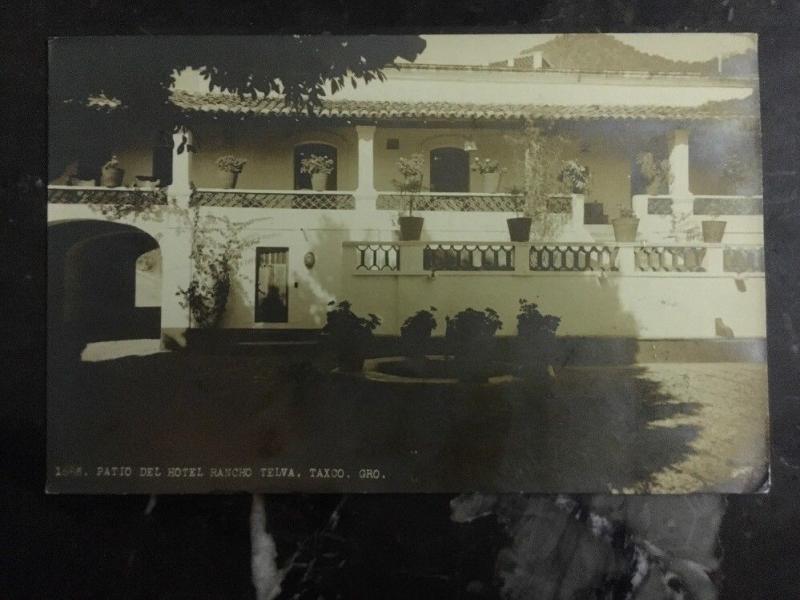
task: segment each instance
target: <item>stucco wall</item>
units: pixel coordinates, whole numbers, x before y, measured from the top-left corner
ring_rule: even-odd
[[[375,313],[384,320],[378,333],[397,334],[404,319],[421,309],[435,305],[441,326],[445,317],[469,307],[476,309],[494,308],[505,325],[498,335],[515,335],[518,299],[525,298],[538,304],[542,312],[562,317],[559,335],[626,337],[664,339],[714,338],[716,334],[715,322],[718,318],[739,337],[765,337],[765,289],[763,276],[748,278],[738,286],[733,276],[662,274],[608,275],[601,277],[595,273],[546,273],[529,275],[437,272],[435,276],[350,274],[347,278],[345,297],[353,302],[354,309],[358,314]],[[444,334],[443,325],[435,333]]]

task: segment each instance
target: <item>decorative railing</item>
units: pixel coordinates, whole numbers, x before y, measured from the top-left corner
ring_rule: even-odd
[[[425,192],[414,194],[388,193],[379,193],[375,207],[380,210],[395,210],[399,211],[408,210],[410,201],[413,201],[413,209],[421,211],[502,212],[514,212],[522,203],[521,196],[508,194],[456,193],[443,193]]]
[[[48,202],[54,204],[132,205],[131,206],[167,205],[167,198],[165,191],[160,189],[127,188],[123,187],[115,188],[88,186],[54,186],[48,186]]]
[[[763,198],[759,196],[725,197],[704,197],[695,197],[693,203],[693,214],[698,215],[759,215],[763,214]]]
[[[549,213],[560,214],[568,214],[572,212],[572,195],[552,195],[547,200],[547,210]]]
[[[682,246],[642,246],[634,249],[636,271],[665,272],[703,272],[707,269],[703,266],[706,252],[706,247]]]
[[[656,244],[617,242],[606,243],[590,242],[513,242],[469,241],[445,242],[401,241],[397,242],[347,241],[342,244],[353,273],[369,274],[385,272],[393,275],[432,276],[437,272],[510,273],[517,275],[534,275],[539,273],[608,274],[619,276],[732,276],[737,273],[759,274],[764,272],[764,258],[763,247],[756,244],[741,244],[730,246],[697,242],[690,244]]]
[[[618,248],[611,246],[584,244],[535,244],[530,247],[529,258],[530,271],[618,271],[617,260]]]
[[[750,247],[744,246],[740,247],[730,246],[724,248],[723,255],[723,271],[728,272],[742,273],[749,272],[765,272],[765,267],[764,251],[763,247]]]
[[[355,210],[355,198],[353,193],[333,191],[319,192],[306,190],[282,191],[242,190],[230,189],[196,189],[192,195],[192,202],[198,206],[254,208],[295,209],[324,210]]]
[[[645,196],[646,204],[646,211],[647,215],[667,216],[672,215],[678,202],[682,208],[681,212],[687,212],[699,216],[714,216],[759,215],[763,214],[763,197],[758,195],[748,196],[710,196],[674,197],[666,195]]]
[[[399,271],[400,267],[400,248],[398,244],[373,243],[368,244],[359,244],[355,246],[357,254],[356,270],[377,271]]]
[[[450,243],[442,244],[427,244],[423,251],[423,269],[427,271],[514,271],[514,246],[510,244]]]

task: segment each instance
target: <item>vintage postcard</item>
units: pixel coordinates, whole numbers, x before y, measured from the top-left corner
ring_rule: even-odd
[[[671,493],[767,491],[769,483],[765,289],[757,40],[750,34],[551,34],[527,35],[204,37],[71,37],[51,39],[48,210],[48,492],[55,493],[200,492],[250,490],[273,492],[464,492]]]

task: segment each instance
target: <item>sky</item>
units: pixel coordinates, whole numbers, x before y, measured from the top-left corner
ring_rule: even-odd
[[[484,65],[490,62],[504,60],[515,57],[523,50],[552,39],[556,34],[491,34],[479,36],[438,35],[422,35],[427,42],[426,50],[417,58],[416,63],[441,64]],[[717,57],[720,53],[727,54],[739,53],[756,46],[756,38],[750,34],[668,33],[670,34],[612,34],[615,38],[636,48],[641,51],[676,60],[702,61]]]

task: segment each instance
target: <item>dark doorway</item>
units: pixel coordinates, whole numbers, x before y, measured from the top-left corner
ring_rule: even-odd
[[[82,220],[50,225],[48,229],[48,326],[53,340],[70,336],[82,344],[91,342],[133,339],[159,339],[161,332],[160,306],[137,306],[136,298],[137,276],[137,261],[145,254],[160,247],[156,240],[144,232],[132,226],[93,220]]]
[[[431,177],[430,186],[432,192],[469,192],[469,180],[470,176],[469,163],[469,155],[465,150],[451,147],[433,149],[430,153],[430,165]]]
[[[256,248],[256,255],[257,270],[256,275],[256,313],[255,318],[256,322],[279,323],[288,323],[288,248]]]
[[[323,156],[333,160],[334,167],[327,179],[326,190],[337,190],[337,172],[338,168],[337,149],[333,146],[327,144],[317,143],[308,143],[296,146],[294,152],[294,189],[312,189],[311,178],[309,174],[301,172],[301,161],[305,158],[309,158],[313,155]]]

